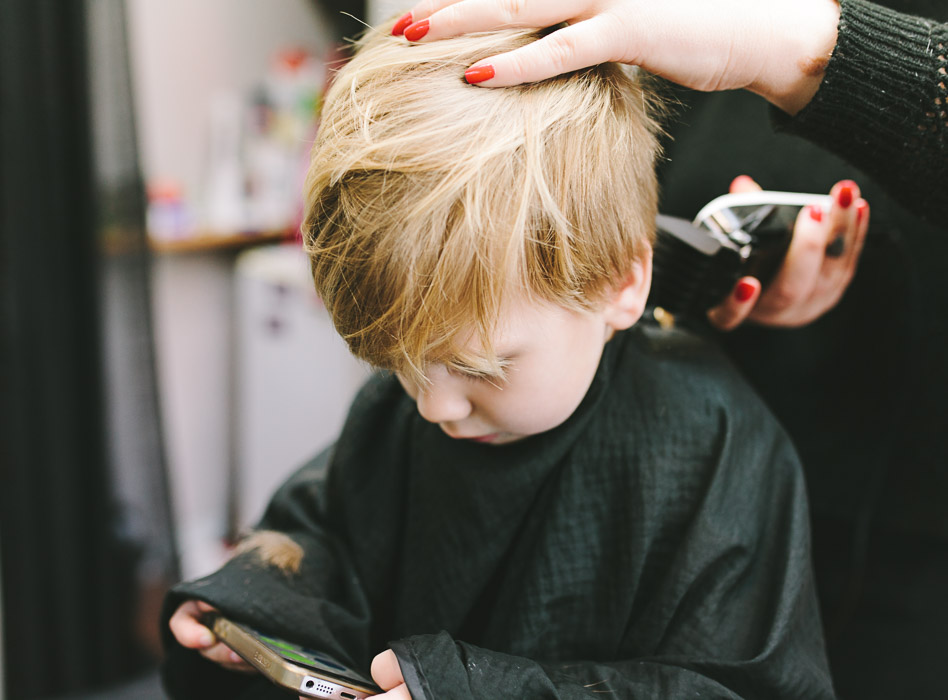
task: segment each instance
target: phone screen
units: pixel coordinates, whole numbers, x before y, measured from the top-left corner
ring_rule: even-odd
[[[294,644],[283,640],[270,637],[257,631],[247,629],[271,649],[289,661],[311,669],[325,675],[335,676],[344,681],[349,680],[354,680],[364,685],[373,686],[373,682],[365,678],[357,672],[345,666],[323,653]]]

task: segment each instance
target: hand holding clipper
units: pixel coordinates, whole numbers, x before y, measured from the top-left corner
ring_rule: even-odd
[[[859,197],[859,189],[851,180],[838,183],[828,196],[762,191],[744,175],[733,182],[731,193],[713,200],[700,211],[691,226],[684,220],[659,216],[655,254],[655,279],[649,304],[674,315],[698,318],[706,313],[711,323],[724,331],[735,327],[748,318],[764,325],[791,327],[805,325],[835,306],[852,279],[868,226],[868,204]]]

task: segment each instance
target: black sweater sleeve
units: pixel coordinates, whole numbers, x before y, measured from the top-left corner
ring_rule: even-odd
[[[838,39],[821,87],[809,105],[792,119],[775,108],[772,112],[778,129],[803,136],[849,161],[879,181],[903,204],[932,220],[944,221],[948,211],[948,24],[905,14],[862,0],[842,0]]]

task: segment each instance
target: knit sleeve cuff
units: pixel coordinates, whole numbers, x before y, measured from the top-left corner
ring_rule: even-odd
[[[802,135],[845,156],[864,151],[870,144],[874,159],[887,157],[879,151],[888,151],[900,160],[907,148],[917,148],[933,130],[946,128],[939,114],[945,107],[946,62],[944,56],[947,49],[944,25],[895,11],[861,0],[842,0],[838,39],[821,87],[809,105],[793,118],[775,109],[771,112],[778,129]]]
[[[775,129],[800,136],[840,156],[882,184],[899,202],[932,221],[942,221],[948,210],[944,190],[948,174],[948,25],[900,13],[862,0],[842,0],[838,39],[821,86],[809,105],[793,118],[772,107],[771,114]]]

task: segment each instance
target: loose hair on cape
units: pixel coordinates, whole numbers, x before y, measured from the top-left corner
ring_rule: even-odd
[[[325,99],[306,184],[306,207],[302,231],[318,293],[353,354],[373,365],[405,373],[423,382],[428,363],[458,364],[495,376],[500,368],[489,338],[505,299],[515,292],[573,309],[594,309],[612,286],[626,278],[633,262],[650,253],[657,203],[658,103],[643,74],[619,64],[604,64],[525,86],[494,89],[467,85],[462,72],[477,60],[533,42],[543,34],[533,30],[501,30],[416,45],[390,35],[391,22],[365,34],[352,60],[339,71]],[[464,350],[472,337],[479,341],[477,353]]]

